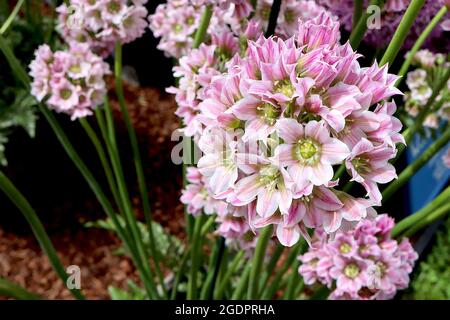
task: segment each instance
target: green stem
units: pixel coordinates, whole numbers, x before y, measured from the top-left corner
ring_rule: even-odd
[[[245,291],[246,288],[248,284],[251,271],[251,264],[247,264],[244,270],[237,286],[232,296],[231,300],[240,300],[244,297]]]
[[[150,250],[152,256],[154,260],[155,269],[160,282],[164,295],[168,297],[163,275],[160,266],[158,251],[156,249],[153,230],[152,219],[147,187],[140,153],[136,133],[130,119],[124,95],[122,81],[122,45],[117,41],[115,48],[115,59],[114,63],[115,71],[115,83],[116,91],[121,111],[128,133],[132,149],[135,166],[141,198],[143,205],[144,216],[147,224],[149,234]],[[136,235],[141,236],[139,230],[136,230]],[[135,222],[135,218],[131,228],[138,228],[134,226]]]
[[[354,0],[354,10],[353,15],[352,30],[355,29],[362,15],[363,9],[363,0]]]
[[[398,74],[401,78],[397,81],[396,86],[399,86],[407,72],[416,53],[420,49],[430,33],[432,32],[442,18],[448,11],[447,7],[443,6],[430,22],[421,34],[410,51],[408,52],[407,57],[402,66]]]
[[[437,140],[420,155],[417,159],[406,168],[402,172],[399,176],[397,180],[393,182],[382,192],[383,204],[399,189],[406,183],[407,183],[412,176],[420,169],[438,152],[450,141],[450,129],[447,129],[441,137]]]
[[[217,291],[214,295],[214,299],[222,299],[222,298],[229,283],[231,278],[236,270],[237,270],[244,261],[243,259],[245,252],[241,251],[237,253],[229,267],[228,267],[224,276],[223,277],[219,287]]]
[[[288,284],[283,297],[287,300],[291,300],[294,299],[295,292],[298,287],[298,285],[302,279],[298,272],[298,268],[300,264],[301,263],[297,261],[292,268],[290,276],[288,282]]]
[[[200,300],[212,299],[212,294],[214,293],[214,289],[220,269],[222,265],[222,261],[224,257],[226,249],[225,244],[225,240],[222,236],[217,240],[213,251],[210,259],[210,263],[208,267],[208,272],[201,291],[200,296]]]
[[[203,42],[206,35],[209,24],[213,13],[213,9],[212,5],[206,5],[205,9],[201,18],[199,27],[196,32],[193,45],[193,48],[198,48],[202,42]]]
[[[285,246],[281,245],[282,244],[277,244],[277,246],[269,261],[269,262],[265,268],[265,271],[263,277],[261,278],[260,285],[261,288],[265,288],[270,277],[278,262],[278,261],[285,249]]]
[[[268,243],[272,236],[273,230],[272,226],[267,226],[269,227],[264,228],[259,235],[252,263],[252,268],[250,276],[247,297],[250,300],[256,299],[259,292],[259,279],[264,259]]]
[[[262,299],[271,299],[279,288],[283,277],[297,258],[302,249],[303,244],[299,244],[295,246],[297,247],[292,248],[287,258],[285,263],[280,267],[272,280],[269,286],[266,286],[262,292]]]
[[[97,153],[100,160],[112,194],[115,201],[119,208],[119,211],[123,212],[123,207],[122,207],[116,184],[115,183],[111,167],[108,161],[103,147],[97,135],[89,123],[85,118],[80,118],[79,121],[81,125],[90,139]],[[103,124],[99,126],[102,127]],[[96,114],[98,110],[97,108]]]
[[[344,163],[340,165],[333,178],[333,182],[334,181],[340,178],[342,175],[346,170],[346,168],[345,163]]]
[[[430,212],[432,212],[441,206],[448,203],[448,199],[450,198],[450,185],[442,192],[430,203],[426,206],[412,215],[402,220],[396,224],[392,231],[392,237],[394,238],[398,236],[406,230],[410,228],[426,217]]]
[[[359,21],[356,26],[353,30],[350,36],[349,40],[352,47],[355,51],[358,48],[362,40],[367,29],[367,21],[370,16],[369,12],[365,12],[359,20]],[[374,5],[380,7],[380,11],[384,5],[384,1],[382,0],[372,0],[369,5]]]
[[[0,295],[13,298],[17,300],[39,300],[43,299],[43,298],[35,294],[30,292],[24,288],[20,286],[5,279],[0,279]]]
[[[387,64],[390,66],[392,65],[398,53],[403,45],[408,34],[416,18],[424,4],[426,0],[412,0],[405,13],[383,57],[380,62],[380,66]]]
[[[53,245],[35,211],[26,199],[7,177],[0,171],[0,188],[22,213],[28,222],[43,251],[45,252],[53,268],[65,285],[67,284],[68,276],[59,258]],[[78,289],[69,289],[76,299],[85,299],[84,297]]]
[[[203,214],[195,219],[195,224],[193,233],[193,237],[191,241],[192,245],[191,252],[191,266],[190,275],[188,283],[188,289],[187,298],[190,300],[195,300],[197,297],[197,275],[200,264],[201,245],[202,241],[201,231],[204,218]]]
[[[448,203],[438,208],[416,224],[414,225],[403,234],[404,237],[410,237],[423,228],[443,217],[447,214],[450,213],[450,203]]]
[[[186,266],[189,256],[190,250],[186,249],[181,260],[179,268],[176,274],[172,289],[170,300],[175,300],[177,297],[178,290],[178,286],[181,280],[181,278],[184,274],[184,270]]]
[[[11,13],[5,21],[3,25],[1,26],[0,31],[0,35],[3,35],[7,30],[10,26],[16,17],[20,10],[24,2],[24,0],[19,0]]]

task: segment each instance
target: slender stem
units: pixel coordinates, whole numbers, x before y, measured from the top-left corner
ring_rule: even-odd
[[[333,178],[333,180],[335,180],[339,179],[346,170],[346,167],[344,163],[342,163],[339,167],[335,174]]]
[[[368,27],[367,25],[367,21],[371,14],[367,12],[366,11],[359,20],[359,21],[356,26],[353,30],[350,36],[350,43],[353,49],[356,50],[359,46],[361,42]],[[380,7],[380,11],[384,5],[384,1],[382,0],[372,0],[369,5],[374,5]]]
[[[412,0],[405,13],[385,53],[380,62],[380,66],[387,64],[390,66],[392,65],[398,53],[403,45],[408,34],[416,18],[424,4],[426,0]]]
[[[272,226],[268,226],[262,230],[258,237],[259,237],[257,243],[252,263],[252,268],[250,276],[249,283],[248,291],[247,295],[250,300],[256,299],[259,292],[259,279],[262,267],[263,262],[265,255],[267,246],[273,234],[273,230]]]
[[[200,215],[200,216],[196,218],[195,223],[193,235],[193,239],[191,241],[192,245],[191,252],[191,266],[190,275],[188,283],[188,291],[187,298],[190,300],[195,300],[197,297],[197,277],[198,269],[200,264],[201,244],[202,243],[201,238],[201,230],[204,218],[204,215]]]
[[[448,128],[441,137],[437,140],[424,152],[412,163],[406,168],[402,172],[399,176],[397,180],[393,182],[382,192],[383,204],[400,188],[406,183],[408,182],[410,178],[430,160],[442,148],[450,141],[450,128]]]
[[[354,0],[354,8],[353,15],[352,30],[355,29],[362,15],[363,11],[363,0]]]
[[[202,300],[207,300],[205,299],[211,300],[217,280],[224,256],[226,250],[225,243],[225,238],[220,237],[217,241],[211,257],[207,275],[201,291],[200,298]]]
[[[35,294],[30,292],[24,288],[20,286],[5,279],[0,278],[0,295],[13,298],[19,300],[39,300],[43,299],[43,298]]]
[[[274,0],[272,4],[268,25],[265,35],[267,37],[272,36],[275,32],[277,24],[277,22],[281,7],[281,0]]]
[[[237,286],[232,296],[231,300],[240,300],[244,297],[245,291],[246,288],[248,284],[251,271],[251,264],[247,264],[244,270]]]
[[[200,24],[196,32],[193,45],[193,48],[198,48],[205,38],[210,21],[213,13],[213,9],[212,5],[208,5],[205,7],[205,11],[204,11],[200,21]]]
[[[188,247],[184,252],[181,260],[180,265],[175,277],[170,298],[171,300],[175,300],[177,297],[178,290],[178,286],[184,273],[185,268],[189,257],[190,251]]]
[[[122,81],[122,45],[117,41],[115,48],[115,85],[121,111],[128,133],[132,149],[135,166],[141,198],[143,205],[144,216],[148,227],[150,247],[150,251],[154,261],[155,269],[163,291],[167,298],[167,291],[164,280],[164,277],[161,270],[158,252],[156,249],[153,230],[152,219],[147,187],[140,153],[136,133],[130,119],[124,95]],[[136,234],[140,236],[139,230],[136,230]],[[136,227],[132,223],[132,228]]]
[[[223,296],[232,276],[234,273],[240,266],[244,261],[243,259],[245,252],[243,251],[239,251],[241,252],[238,252],[230,265],[227,269],[225,275],[224,275],[216,293],[214,295],[214,299],[222,299]]]
[[[0,171],[0,188],[22,213],[28,222],[43,251],[45,252],[53,268],[65,285],[67,284],[68,276],[59,258],[53,245],[35,211],[26,199],[7,177]],[[69,289],[76,299],[85,299],[79,289]]]
[[[447,214],[450,213],[450,203],[448,203],[438,208],[416,224],[414,225],[403,234],[404,237],[410,237],[423,228],[443,217]]]
[[[430,203],[426,206],[412,215],[402,220],[396,224],[392,231],[392,237],[396,237],[406,230],[410,228],[426,217],[429,214],[444,204],[448,203],[448,199],[450,199],[450,185],[442,192]]]
[[[278,262],[278,261],[285,249],[285,246],[278,244],[272,256],[267,265],[264,269],[265,269],[264,275],[262,277],[260,282],[260,286],[261,288],[265,288],[270,277]]]
[[[20,10],[24,2],[24,0],[19,0],[11,13],[8,17],[3,24],[0,29],[0,35],[3,35],[7,30],[10,26],[16,17]]]
[[[78,120],[90,139],[93,145],[97,152],[99,158],[101,162],[106,177],[115,201],[118,206],[120,211],[122,211],[121,203],[116,184],[115,183],[111,167],[108,161],[103,147],[97,135],[86,119],[82,118]]]
[[[288,284],[284,294],[283,298],[287,300],[290,300],[294,299],[294,295],[299,283],[302,279],[298,272],[298,268],[301,262],[297,261],[292,268],[291,273],[289,277]]]
[[[266,286],[263,291],[261,295],[262,299],[271,299],[279,288],[282,279],[291,266],[296,260],[298,256],[301,251],[303,245],[299,244],[292,248],[287,258],[285,263],[280,267],[271,282],[270,286]]]
[[[410,51],[408,52],[407,57],[402,66],[398,74],[401,78],[397,81],[396,86],[399,86],[407,72],[416,53],[420,49],[430,33],[432,32],[439,22],[448,11],[447,7],[443,6],[437,14],[433,18],[421,34]]]

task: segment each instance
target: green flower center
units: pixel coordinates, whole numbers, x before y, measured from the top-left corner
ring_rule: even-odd
[[[275,92],[284,94],[286,96],[290,98],[291,97],[292,97],[295,92],[295,89],[290,80],[291,79],[286,79],[284,80],[278,81],[275,85],[275,89],[274,87]]]
[[[182,25],[178,24],[176,24],[173,28],[176,33],[181,32],[183,28]]]
[[[351,161],[351,162],[357,172],[364,174],[366,174],[370,172],[369,160],[365,158],[357,157]]]
[[[261,16],[263,19],[264,20],[269,20],[270,16],[271,8],[270,6],[264,6],[266,7],[262,8],[260,12],[261,12]]]
[[[318,152],[318,148],[317,144],[313,141],[309,139],[304,139],[306,140],[299,140],[297,144],[295,145],[293,149],[293,153],[294,159],[301,161],[304,160],[316,160],[314,159]]]
[[[349,263],[344,269],[344,272],[345,276],[351,279],[354,279],[359,275],[360,271],[360,270],[357,264],[353,263]]]
[[[194,17],[189,17],[186,21],[187,24],[190,25],[194,24],[195,20]]]
[[[62,99],[67,100],[71,97],[72,93],[73,92],[69,89],[65,88],[60,91],[60,95]]]
[[[269,165],[265,166],[260,169],[259,182],[263,185],[271,185],[275,186],[277,183],[280,176],[280,172],[278,168],[272,165]]]
[[[117,13],[120,9],[120,3],[117,1],[110,1],[107,6],[107,10],[111,13]]]
[[[295,18],[296,16],[293,10],[286,10],[285,15],[284,13],[285,21],[289,23],[295,22]]]
[[[376,268],[376,274],[381,277],[383,277],[385,274],[387,270],[387,267],[383,262],[379,261],[375,264]]]
[[[351,245],[345,242],[341,244],[339,248],[339,251],[344,254],[350,253],[352,248]]]
[[[257,107],[257,113],[260,117],[264,119],[265,122],[271,126],[275,124],[276,120],[280,117],[281,113],[280,109],[277,107],[267,103]]]
[[[73,64],[70,68],[70,71],[73,73],[79,73],[81,72],[81,68],[80,65],[76,64],[74,66]]]

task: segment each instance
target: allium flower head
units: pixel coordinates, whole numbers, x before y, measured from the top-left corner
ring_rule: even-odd
[[[129,43],[143,35],[148,25],[146,20],[148,13],[144,5],[148,1],[144,0],[101,0],[97,1],[85,0],[70,0],[68,4],[64,3],[57,8],[59,23],[57,28],[66,42],[70,43],[74,42],[87,43],[94,52],[104,57],[109,55],[112,51],[116,42]]]
[[[350,229],[367,216],[371,206],[380,202],[377,183],[385,183],[395,178],[395,172],[388,162],[396,153],[396,143],[401,141],[399,134],[401,123],[393,116],[396,104],[385,101],[399,92],[394,85],[398,77],[388,73],[386,67],[373,66],[363,69],[358,62],[359,55],[347,44],[340,45],[339,24],[325,12],[311,21],[299,21],[297,34],[286,40],[278,37],[262,37],[248,42],[244,53],[234,55],[219,72],[204,72],[209,68],[216,52],[206,46],[192,52],[189,59],[196,64],[194,77],[215,73],[212,77],[205,76],[206,82],[194,81],[195,111],[195,127],[187,123],[185,131],[193,134],[203,154],[198,167],[214,197],[228,203],[230,207],[247,207],[249,227],[254,231],[271,224],[275,226],[276,235],[283,245],[292,246],[303,236],[308,239],[307,227],[322,230],[329,234]],[[342,191],[338,180],[332,181],[336,166],[346,164],[350,177],[367,188],[369,198],[356,198]],[[187,64],[183,61],[180,65],[180,72]],[[201,59],[194,58],[201,52]]]
[[[35,58],[30,65],[30,74],[33,79],[31,94],[41,101],[48,96],[47,105],[51,108],[58,112],[66,113],[71,116],[72,120],[90,115],[95,108],[102,102],[107,90],[105,85],[104,76],[110,73],[109,66],[98,56],[92,53],[87,44],[79,44],[73,43],[67,51],[52,52],[48,45],[43,45],[38,48],[35,53]]]
[[[302,264],[299,268],[300,275],[304,277],[306,284],[311,285],[317,282],[324,284],[330,288],[335,287],[328,299],[383,300],[393,298],[397,290],[405,289],[409,282],[409,275],[418,256],[412,247],[408,239],[403,239],[400,243],[391,238],[390,234],[394,225],[393,219],[384,214],[372,220],[367,219],[359,223],[354,230],[344,232],[338,231],[334,240],[329,241],[326,234],[322,232],[316,232],[312,245],[308,252],[300,257]]]

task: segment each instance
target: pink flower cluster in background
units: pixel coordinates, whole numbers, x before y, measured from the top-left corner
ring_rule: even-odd
[[[338,232],[333,241],[328,241],[326,233],[316,231],[313,243],[308,252],[300,257],[302,264],[299,268],[299,272],[308,286],[316,283],[320,283],[334,289],[328,299],[345,299],[378,300],[392,299],[398,290],[407,288],[409,281],[409,276],[418,257],[417,253],[413,249],[408,239],[404,238],[400,243],[390,237],[391,232],[394,226],[394,220],[384,213],[372,220],[367,219],[359,223],[354,230],[345,232]]]
[[[381,48],[388,45],[403,16],[411,1],[412,0],[386,0],[381,13],[379,25],[371,25],[366,33],[363,41],[375,48]],[[411,48],[416,40],[432,19],[442,7],[445,2],[441,0],[426,0],[425,4],[415,20],[404,45],[405,50]],[[336,15],[346,31],[352,32],[354,0],[315,0]],[[449,25],[450,14],[447,13],[442,24],[436,27],[426,41],[425,47],[432,49],[437,52],[448,52],[449,46],[445,47],[440,39],[445,38],[445,32],[448,31]],[[368,0],[364,0],[364,8],[368,8],[370,1]],[[375,11],[370,13],[376,14]]]
[[[432,87],[444,69],[450,67],[450,63],[446,62],[446,57],[442,54],[435,54],[428,50],[419,50],[413,58],[413,63],[417,68],[407,74],[406,83],[410,91],[406,92],[404,97],[405,103],[405,109],[411,118],[415,118],[426,105],[432,94]],[[441,93],[436,99],[437,102],[444,98],[442,105],[439,109],[429,113],[424,122],[424,126],[435,129],[438,129],[442,121],[450,121],[450,96],[446,92],[444,97]],[[450,81],[448,81],[447,86],[450,90]]]
[[[82,0],[70,0],[68,4],[63,4],[57,8],[59,23],[57,28],[67,43],[87,43],[95,53],[105,57],[109,55],[112,51],[116,42],[124,43],[128,43],[141,36],[145,31],[148,25],[147,18],[148,12],[144,5],[148,0],[100,0],[96,1]]]
[[[150,28],[155,36],[161,38],[158,47],[169,57],[179,58],[184,55],[188,55],[192,47],[194,35],[199,25],[206,4],[213,4],[213,14],[208,29],[208,34],[230,31],[238,38],[251,31],[256,38],[266,30],[273,1],[269,0],[258,1],[255,10],[252,5],[250,0],[236,0],[232,1],[216,0],[198,0],[194,1],[182,0],[170,0],[165,4],[159,5],[154,14],[149,16]],[[276,33],[279,37],[288,38],[296,32],[298,18],[305,20],[317,16],[326,10],[311,0],[286,0],[282,2],[277,24]],[[206,39],[205,43],[209,44],[211,39]]]
[[[48,45],[42,45],[36,50],[35,54],[36,58],[30,65],[30,74],[33,79],[31,93],[39,102],[48,97],[47,103],[48,107],[58,112],[66,113],[71,116],[72,120],[92,114],[92,110],[102,103],[105,95],[107,91],[104,79],[105,75],[110,73],[109,66],[98,56],[92,53],[88,45],[73,43],[68,50],[52,52]]]
[[[395,103],[385,101],[399,92],[394,85],[398,77],[387,73],[387,65],[381,68],[376,64],[367,68],[359,67],[358,56],[348,44],[339,45],[339,24],[329,15],[323,13],[316,18],[305,22],[299,21],[297,35],[286,40],[276,37],[265,38],[261,36],[255,41],[249,41],[246,52],[242,56],[236,55],[226,65],[226,72],[208,78],[209,85],[204,86],[197,107],[195,138],[203,154],[198,164],[199,172],[205,177],[204,182],[211,197],[225,202],[231,207],[242,208],[253,231],[274,223],[277,237],[283,245],[291,246],[298,242],[301,234],[308,239],[307,228],[317,228],[331,234],[343,228],[347,230],[366,217],[368,208],[381,202],[378,184],[388,182],[396,177],[395,169],[389,162],[396,154],[395,143],[403,141],[400,134],[401,122],[393,116],[396,109]],[[339,181],[333,179],[335,166],[345,164],[351,180],[358,182],[366,189],[368,198],[356,198],[340,190]]]

